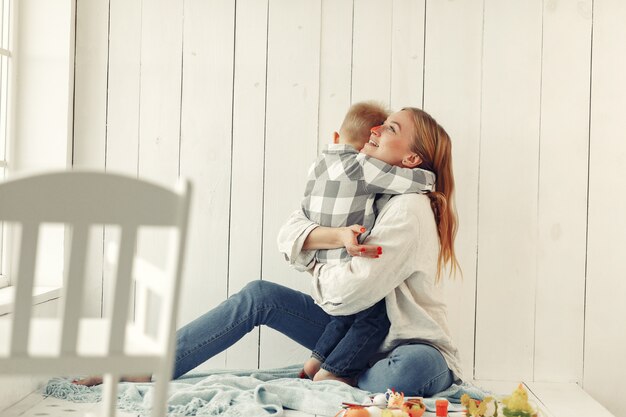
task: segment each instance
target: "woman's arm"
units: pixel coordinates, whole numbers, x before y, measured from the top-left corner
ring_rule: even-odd
[[[279,251],[284,254],[286,260],[297,269],[301,271],[309,270],[315,266],[314,258],[316,249],[331,249],[345,247],[352,256],[369,257],[374,258],[379,256],[383,249],[376,245],[359,245],[356,236],[362,232],[362,226],[357,225],[335,228],[323,227],[309,220],[300,209],[290,215],[279,231],[277,239]]]
[[[384,255],[379,259],[373,259],[354,257],[348,262],[336,265],[324,264],[317,264],[314,270],[312,296],[327,313],[334,315],[344,315],[353,314],[371,306],[391,292],[409,277],[425,268],[421,265],[436,265],[436,258],[438,251],[438,242],[435,229],[426,235],[434,235],[433,239],[426,239],[423,243],[420,238],[420,219],[413,210],[406,210],[406,204],[394,204],[396,199],[409,199],[408,204],[415,204],[418,195],[394,197],[380,214],[368,240],[371,243],[376,242],[384,247]]]

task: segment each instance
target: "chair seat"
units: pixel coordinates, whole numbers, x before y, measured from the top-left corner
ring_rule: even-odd
[[[159,350],[156,343],[137,330],[131,323],[127,326],[125,352],[107,354],[107,347],[109,332],[109,325],[106,319],[87,318],[80,320],[77,348],[75,353],[60,354],[61,320],[57,319],[43,318],[32,319],[31,325],[28,354],[22,357],[9,355],[10,343],[9,337],[11,322],[10,318],[0,318],[0,368],[3,374],[24,374],[61,375],[71,369],[74,375],[112,372],[132,375],[151,374],[163,360],[163,352]]]

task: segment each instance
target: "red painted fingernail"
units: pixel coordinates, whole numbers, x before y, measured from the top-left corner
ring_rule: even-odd
[[[379,258],[381,256],[378,255],[376,256],[375,257],[375,258]]]
[[[360,230],[362,233],[366,231],[366,230],[363,226]]]
[[[360,248],[360,252],[365,252],[366,249],[364,248]]]
[[[382,254],[382,249],[383,248],[379,247],[377,248],[377,252],[379,255]]]

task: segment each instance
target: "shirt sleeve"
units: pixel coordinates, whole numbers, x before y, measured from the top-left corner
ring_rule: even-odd
[[[404,168],[391,165],[380,160],[361,153],[356,158],[363,171],[363,179],[366,184],[367,191],[374,194],[390,194],[421,193],[433,191],[436,177],[433,172],[419,168]]]
[[[414,259],[419,250],[419,218],[414,214],[402,209],[391,208],[380,215],[366,244],[379,244],[383,249],[383,255],[379,258],[370,258],[352,257],[350,261],[339,264],[315,264],[311,294],[318,305],[331,315],[347,315],[354,314],[371,306],[388,295],[417,269],[417,259]]]
[[[303,250],[302,247],[310,232],[320,225],[309,220],[301,210],[296,210],[289,216],[287,220],[280,229],[277,237],[278,249],[284,256],[291,266],[300,271],[307,271],[314,267],[315,263],[315,250]]]

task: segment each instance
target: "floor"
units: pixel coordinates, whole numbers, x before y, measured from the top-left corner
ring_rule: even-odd
[[[614,417],[610,413],[596,402],[577,385],[573,384],[527,383],[529,398],[537,404],[540,412],[540,417]],[[96,411],[99,404],[78,404],[50,397],[45,398],[40,394],[35,392],[0,413],[0,417],[32,417],[37,416],[64,417],[81,416],[90,411]],[[495,393],[510,393],[518,384],[513,382],[489,381],[481,381],[476,384]],[[315,417],[314,415],[294,410],[285,410],[284,417]],[[118,412],[117,417],[136,417],[130,413]],[[433,413],[426,413],[423,417],[433,417]],[[461,414],[450,414],[450,417],[457,417]]]

